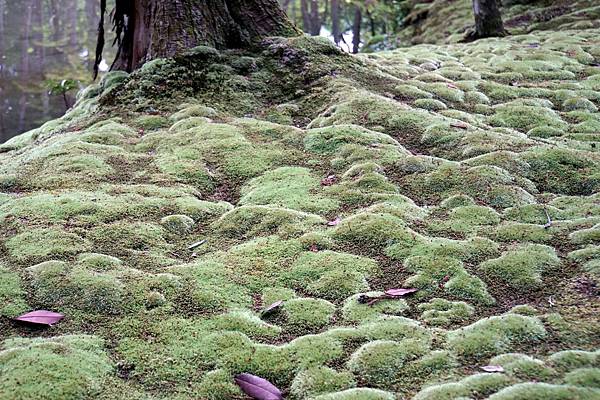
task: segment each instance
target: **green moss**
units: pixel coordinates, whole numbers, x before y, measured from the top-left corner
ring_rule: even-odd
[[[162,226],[170,232],[175,234],[184,235],[189,233],[193,228],[195,223],[193,219],[185,215],[171,215],[162,218],[160,222]]]
[[[333,301],[341,301],[354,294],[368,289],[366,278],[378,270],[377,263],[370,259],[347,254],[328,251],[321,252],[307,252],[302,254],[292,266],[289,272],[284,275],[285,282],[292,287],[305,291],[309,294]]]
[[[600,368],[583,368],[579,369],[576,369],[566,374],[564,378],[565,383],[575,386],[587,387],[596,388],[600,388]]]
[[[555,385],[543,383],[522,383],[504,389],[491,396],[489,400],[532,400],[536,399],[567,400],[573,399],[584,400],[592,400],[600,394],[597,390],[565,385]]]
[[[191,117],[202,117],[213,118],[217,116],[217,112],[214,108],[201,105],[194,105],[187,107],[176,113],[171,115],[170,119],[175,122]]]
[[[322,366],[320,367],[313,367],[301,372],[295,377],[290,389],[290,393],[296,398],[300,399],[315,396],[326,393],[340,391],[354,387],[356,385],[353,375],[347,372],[339,372],[327,367]]]
[[[429,99],[434,96],[430,93],[425,91],[418,88],[418,87],[407,84],[402,84],[394,87],[393,92],[396,96],[403,100],[408,100]]]
[[[598,367],[600,360],[600,352],[589,352],[577,350],[566,350],[555,353],[548,358],[548,364],[560,371],[567,371],[579,368]]]
[[[431,111],[437,111],[446,110],[447,106],[442,102],[438,100],[432,99],[419,99],[414,102],[414,104],[416,107]]]
[[[403,299],[395,300],[386,300],[380,301],[371,306],[370,305],[359,302],[359,298],[363,295],[374,296],[379,296],[383,294],[382,292],[368,292],[363,294],[357,294],[348,298],[344,303],[342,310],[342,316],[345,321],[352,322],[363,322],[375,319],[382,315],[400,315],[408,309],[407,303]]]
[[[546,336],[546,332],[542,323],[537,318],[510,314],[482,319],[468,326],[448,332],[448,348],[462,358],[470,359],[484,357],[503,353],[522,346],[533,345],[538,342]]]
[[[24,313],[29,309],[25,296],[26,292],[22,287],[19,275],[0,265],[0,316],[5,317],[12,318]]]
[[[547,228],[542,225],[518,223],[507,223],[499,226],[495,229],[492,235],[495,240],[502,242],[514,242],[516,241],[521,242],[548,243],[553,239],[553,234],[549,232]]]
[[[347,365],[348,369],[367,385],[377,387],[389,387],[393,382],[401,373],[403,367],[408,363],[422,356],[428,352],[428,348],[420,342],[411,340],[406,340],[399,342],[384,340],[377,340],[368,343],[360,347],[349,359]]]
[[[13,400],[30,398],[56,400],[61,399],[65,400],[87,398],[92,399],[98,397],[112,372],[113,367],[104,351],[103,341],[96,336],[64,336],[48,339],[14,339],[5,341],[0,352],[0,397],[9,400]]]
[[[168,119],[162,116],[156,115],[142,115],[135,119],[132,123],[134,126],[145,131],[151,131],[169,127],[169,123]]]
[[[308,332],[317,330],[327,325],[330,321],[335,310],[335,306],[327,301],[320,299],[302,298],[288,300],[284,303],[283,310],[285,317],[285,321],[286,327],[296,332]]]
[[[302,211],[321,213],[330,211],[337,208],[337,202],[320,194],[320,179],[311,174],[307,168],[290,167],[270,171],[261,176],[250,181],[242,190],[242,197],[240,200],[240,205],[268,205],[279,206]]]
[[[376,249],[388,246],[394,245],[407,248],[413,246],[422,240],[420,235],[407,227],[403,220],[390,214],[362,213],[358,213],[349,218],[345,218],[341,222],[335,229],[332,234],[335,239],[343,243],[362,246],[369,246]]]
[[[488,229],[487,226],[499,224],[500,220],[499,214],[491,208],[473,205],[461,206],[451,209],[447,217],[442,220],[434,221],[430,222],[428,228],[434,232],[447,231],[466,234],[474,233],[481,229]]]
[[[6,241],[6,247],[11,258],[20,263],[35,263],[51,259],[56,257],[63,258],[69,257],[90,250],[90,243],[76,234],[67,232],[57,228],[38,228],[26,231],[13,237]]]
[[[214,224],[216,229],[225,235],[241,238],[275,234],[285,237],[299,235],[325,223],[324,219],[316,215],[290,209],[268,206],[242,206],[236,208],[225,214]]]
[[[208,400],[227,400],[241,396],[242,392],[234,382],[230,372],[223,369],[218,369],[207,373],[195,389],[195,394],[201,398]]]
[[[513,289],[519,291],[527,291],[532,289],[539,288],[542,284],[542,275],[561,264],[553,248],[548,246],[531,244],[525,244],[516,247],[503,253],[501,257],[484,262],[479,266],[479,270],[486,274],[490,278],[498,280],[506,284]]]
[[[595,104],[586,98],[576,97],[577,98],[572,98],[564,101],[562,105],[563,110],[568,111],[582,110],[592,112],[597,112],[598,110]]]
[[[461,299],[470,300],[486,304],[493,304],[494,300],[487,290],[485,283],[478,278],[468,273],[460,260],[449,257],[438,257],[414,256],[409,258],[405,262],[405,266],[407,270],[416,274],[412,276],[405,281],[405,286],[420,288],[423,293],[432,293],[441,288],[456,297]]]
[[[315,397],[314,400],[394,400],[395,396],[391,393],[376,389],[366,388],[356,388],[354,389],[350,389],[340,392],[322,395]]]
[[[464,302],[453,302],[440,298],[434,298],[427,303],[418,305],[418,309],[422,311],[421,318],[427,325],[446,327],[456,323],[460,323],[466,321],[474,314],[475,310],[473,307]]]
[[[537,127],[544,126],[549,126],[561,129],[566,128],[567,124],[553,111],[544,107],[506,105],[501,105],[496,108],[496,114],[488,120],[494,126],[508,127],[518,129],[525,132]]]

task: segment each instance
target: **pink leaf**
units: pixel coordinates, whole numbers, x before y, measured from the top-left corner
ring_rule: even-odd
[[[390,289],[385,292],[386,295],[397,297],[404,296],[418,291],[420,289],[412,288],[400,288],[398,289]]]
[[[458,86],[454,85],[456,84],[451,83],[447,83],[447,86],[450,88],[458,89]]]
[[[334,175],[329,175],[329,176],[321,180],[321,185],[324,186],[330,186],[336,183],[337,181],[337,177]]]
[[[487,366],[483,366],[479,368],[486,372],[504,372],[504,368],[502,366],[498,365],[489,365]]]
[[[14,318],[15,321],[36,325],[51,326],[55,324],[64,318],[63,314],[53,312],[44,310],[39,310],[24,314],[18,317]]]
[[[279,400],[283,399],[282,393],[278,388],[268,381],[264,379],[254,375],[246,373],[243,373],[238,375],[234,378],[236,383],[244,393],[253,398],[259,400]]]
[[[332,227],[335,226],[339,225],[341,222],[341,218],[338,217],[333,220],[327,222],[327,225]]]
[[[468,129],[468,125],[466,123],[460,122],[457,122],[449,124],[453,127],[461,129]]]

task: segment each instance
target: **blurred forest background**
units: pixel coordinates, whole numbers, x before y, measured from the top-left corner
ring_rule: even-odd
[[[60,116],[74,103],[77,89],[90,83],[99,17],[100,0],[0,0],[0,144],[17,134],[39,126],[46,121]],[[340,45],[345,51],[356,52],[372,41],[373,48],[394,47],[391,43],[385,44],[386,33],[395,32],[410,8],[406,1],[386,0],[279,0],[282,6],[299,27],[309,34],[326,36]],[[101,70],[107,71],[115,50],[107,46],[106,59],[101,66]],[[108,0],[108,10],[113,8]],[[109,22],[107,17],[107,32]]]

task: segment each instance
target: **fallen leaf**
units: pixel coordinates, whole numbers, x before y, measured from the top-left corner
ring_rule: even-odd
[[[468,125],[466,123],[460,122],[454,122],[456,123],[451,123],[450,126],[453,127],[463,129],[468,129]]]
[[[279,300],[265,308],[261,313],[261,316],[267,316],[277,311],[283,304],[283,300]]]
[[[208,241],[206,240],[201,240],[201,241],[194,243],[188,247],[188,250],[192,250],[206,243]]]
[[[458,89],[458,86],[454,85],[456,84],[451,83],[447,83],[447,86],[450,88]]]
[[[502,366],[498,365],[489,365],[487,366],[483,366],[479,368],[486,372],[504,372],[504,368]]]
[[[329,175],[329,176],[321,180],[321,185],[324,186],[331,186],[337,182],[337,177],[334,175]]]
[[[340,224],[341,222],[341,218],[338,217],[333,220],[327,222],[327,226],[336,226]]]
[[[412,288],[399,288],[397,289],[390,289],[385,291],[385,294],[396,297],[404,296],[418,291],[420,289]]]
[[[319,250],[317,245],[316,244],[312,244],[309,249],[310,249],[311,252],[318,252]]]
[[[236,376],[234,379],[236,383],[244,393],[253,398],[259,400],[279,400],[283,399],[281,391],[271,383],[265,379],[248,373],[243,373]]]
[[[51,326],[57,323],[64,318],[63,314],[53,312],[44,310],[38,310],[31,312],[27,313],[13,319],[15,320],[24,323],[35,325],[47,326]]]

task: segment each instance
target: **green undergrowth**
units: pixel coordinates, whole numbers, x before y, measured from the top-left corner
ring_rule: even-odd
[[[79,94],[77,105],[65,116],[0,146],[0,397],[9,399],[244,400],[232,377],[245,371],[278,384],[290,399],[340,400],[445,399],[594,399],[600,396],[597,316],[600,279],[600,159],[598,155],[600,120],[600,33],[595,29],[545,31],[451,46],[426,45],[354,57],[340,52],[324,38],[265,39],[262,52],[222,51],[200,46],[174,59],[153,60],[132,74],[113,72]],[[9,320],[34,308],[62,312],[67,317],[52,328],[38,331]],[[405,298],[390,298],[384,291],[402,287],[419,289]],[[501,365],[504,373],[483,373],[479,366]],[[564,20],[563,29],[578,23]]]

